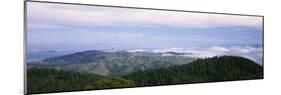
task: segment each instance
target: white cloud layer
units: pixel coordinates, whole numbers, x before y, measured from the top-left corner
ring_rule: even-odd
[[[54,22],[57,24],[61,24],[84,25],[93,25],[116,26],[120,26],[124,25],[131,26],[139,26],[141,25],[145,27],[152,27],[155,25],[161,25],[177,27],[202,28],[214,27],[235,26],[241,26],[262,28],[262,18],[260,17],[241,16],[233,15],[209,14],[202,13],[180,12],[163,11],[153,10],[134,9],[122,8],[103,7],[93,6],[70,5],[62,4],[39,3],[33,2],[28,2],[27,7],[27,13],[28,21],[37,20],[41,20]],[[33,22],[30,22],[27,24],[31,27],[37,27],[51,25],[55,23],[35,23],[38,24],[46,24],[44,25],[39,25],[29,24]]]
[[[217,56],[228,55],[242,56],[250,59],[260,64],[262,64],[262,47],[246,46],[232,46],[226,47],[216,46],[212,46],[214,47],[199,48],[195,47],[187,48],[165,48],[161,49],[143,50],[145,49],[128,50],[131,52],[148,52],[159,53],[163,53],[165,57],[166,56],[168,55],[173,56],[170,54],[166,54],[164,53],[171,52],[181,53],[185,54],[180,56],[182,56],[198,58],[205,58]]]

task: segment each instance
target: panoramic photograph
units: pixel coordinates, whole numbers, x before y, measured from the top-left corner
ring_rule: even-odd
[[[242,80],[263,79],[263,16],[237,15],[195,12],[148,9],[118,7],[91,5],[66,4],[39,2],[31,2],[26,2],[25,11],[26,27],[26,90],[28,94],[60,92],[109,89],[139,87],[199,83]]]

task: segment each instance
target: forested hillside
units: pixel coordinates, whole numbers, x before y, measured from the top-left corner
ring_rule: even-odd
[[[39,68],[41,69],[35,68],[29,68],[27,71],[27,85],[28,85],[27,89],[28,93],[36,93],[49,92],[66,91],[77,90],[81,90],[85,89],[85,85],[87,85],[90,83],[92,83],[104,77],[101,76],[92,74],[82,74],[70,71],[61,70],[51,69],[47,69]]]
[[[152,70],[150,70],[140,71],[126,75],[122,76],[127,79],[132,80],[136,83],[136,86],[160,85],[170,84],[187,83],[206,82],[223,81],[234,80],[255,79],[259,79],[263,78],[263,67],[259,65],[253,61],[242,57],[230,56],[224,56],[220,57],[216,57],[203,59],[199,59],[189,64],[175,66],[171,67]]]
[[[263,66],[259,65],[253,61],[242,57],[230,56],[220,56],[222,57],[217,57],[201,59],[198,59],[188,64],[178,65],[170,67],[146,70],[142,70],[134,72],[128,74],[109,76],[103,76],[87,73],[80,73],[72,71],[60,70],[48,68],[28,68],[27,73],[27,77],[28,93],[35,93],[63,91],[84,90],[90,89],[93,90],[99,89],[118,88],[130,87],[149,86],[185,83],[210,82],[224,81],[233,80],[256,79],[263,79]]]
[[[27,91],[29,94],[40,93],[56,92],[67,91],[88,90],[98,89],[117,88],[131,87],[135,86],[135,84],[132,80],[128,80],[117,76],[107,77],[102,76],[93,74],[82,73],[72,72],[74,71],[59,70],[47,68],[29,68],[27,71],[27,84],[28,86]]]

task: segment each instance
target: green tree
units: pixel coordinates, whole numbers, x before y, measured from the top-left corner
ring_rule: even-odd
[[[103,78],[103,76],[96,75],[92,74],[88,74],[84,73],[85,74],[70,71],[62,70],[51,69],[45,68],[28,68],[27,73],[27,92],[28,94],[43,93],[51,92],[66,91],[80,90],[84,90],[84,87],[89,84],[95,82],[95,81]]]
[[[94,84],[86,86],[86,89],[99,89],[114,88],[118,88],[129,87],[133,87],[135,85],[133,81],[131,80],[124,79],[120,77],[109,77],[99,80],[97,80]]]

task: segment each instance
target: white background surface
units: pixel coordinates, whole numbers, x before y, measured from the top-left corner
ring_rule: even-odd
[[[280,91],[281,85],[281,60],[280,56],[281,42],[281,30],[280,32],[281,25],[280,21],[281,21],[280,3],[276,0],[48,0],[51,1],[56,1],[75,2],[91,4],[114,5],[120,6],[143,7],[151,8],[170,9],[185,10],[196,11],[215,12],[228,13],[245,14],[264,15],[265,17],[265,55],[265,79],[263,80],[240,81],[228,82],[193,84],[169,86],[153,87],[136,88],[122,89],[108,90],[92,91],[74,92],[51,94],[50,95],[100,95],[227,95],[281,95]],[[0,95],[16,95],[23,94],[23,0],[1,0],[0,6],[1,14],[0,21],[1,25],[0,30],[0,69]]]

